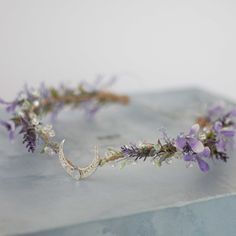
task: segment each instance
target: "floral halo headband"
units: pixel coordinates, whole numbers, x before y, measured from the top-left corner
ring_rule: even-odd
[[[99,166],[101,167],[108,163],[122,162],[122,167],[127,163],[139,161],[141,159],[146,160],[151,159],[158,167],[165,163],[170,163],[174,158],[183,159],[188,166],[197,163],[201,171],[206,172],[209,170],[208,160],[212,159],[217,159],[226,162],[228,158],[228,152],[233,143],[236,132],[236,109],[227,109],[224,105],[220,104],[209,108],[205,116],[197,118],[196,123],[192,126],[187,134],[181,133],[175,138],[169,138],[164,131],[163,139],[158,139],[157,143],[142,143],[138,145],[130,144],[122,146],[119,150],[109,149],[104,157],[100,157],[97,152],[95,158],[89,166],[82,168],[75,165],[65,157],[63,149],[64,140],[59,143],[54,140],[55,133],[50,125],[43,125],[42,118],[51,112],[53,120],[61,109],[62,110],[65,106],[79,107],[83,107],[89,115],[93,114],[102,106],[109,103],[113,103],[128,104],[129,100],[128,96],[114,94],[103,89],[97,89],[92,87],[85,83],[81,83],[78,88],[73,90],[63,86],[56,88],[47,88],[42,84],[40,88],[36,90],[25,87],[24,91],[20,92],[16,99],[12,102],[6,102],[0,98],[0,103],[6,106],[6,110],[13,116],[7,121],[0,120],[0,124],[6,128],[11,140],[15,137],[16,130],[23,135],[23,142],[28,150],[33,153],[39,143],[43,143],[42,153],[53,154],[57,155],[62,166],[69,175],[77,180],[83,179],[94,173]]]

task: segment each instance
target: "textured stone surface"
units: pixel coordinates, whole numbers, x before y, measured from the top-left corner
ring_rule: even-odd
[[[236,193],[236,165],[235,154],[231,153],[231,158],[227,165],[221,162],[211,163],[211,170],[207,173],[202,173],[196,168],[186,168],[183,162],[178,160],[171,164],[158,169],[148,162],[129,166],[122,170],[108,166],[100,169],[91,177],[84,181],[76,182],[68,177],[55,157],[49,157],[39,154],[28,154],[22,145],[20,137],[14,144],[9,143],[3,130],[0,130],[0,229],[1,235],[21,234],[32,233],[46,235],[114,235],[133,235],[184,235],[184,232],[189,232],[193,235],[209,235],[214,228],[214,218],[216,224],[221,220],[215,215],[221,213],[222,209],[227,209],[232,212],[228,221],[224,215],[224,221],[227,227],[227,235],[231,235],[233,227],[232,221],[236,223],[236,214],[233,207],[234,197],[227,197]],[[61,115],[55,127],[58,140],[66,139],[65,146],[65,153],[72,160],[82,165],[90,162],[93,158],[92,148],[97,144],[101,153],[109,146],[119,147],[121,144],[143,140],[155,142],[159,134],[158,129],[165,126],[171,135],[175,135],[180,131],[187,131],[196,116],[203,113],[206,105],[222,98],[197,90],[184,90],[147,94],[137,94],[132,96],[130,107],[110,106],[99,112],[94,122],[89,122],[84,119],[82,113],[77,111],[70,112],[66,111]],[[211,209],[216,211],[209,224],[205,220]],[[108,135],[114,136],[113,140],[104,138]],[[222,235],[219,230],[213,235]],[[182,219],[190,219],[188,224]],[[199,201],[203,203],[191,204]],[[214,203],[218,207],[214,209]],[[222,199],[216,200],[217,196]]]

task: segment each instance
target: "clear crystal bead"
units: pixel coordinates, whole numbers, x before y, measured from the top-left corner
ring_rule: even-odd
[[[39,120],[35,117],[31,120],[32,125],[38,125],[39,124]]]
[[[166,162],[168,164],[170,164],[174,161],[171,159],[167,159]]]
[[[48,133],[49,137],[54,137],[55,135],[55,134],[54,130],[50,130]]]
[[[42,132],[48,133],[46,132],[48,132],[52,129],[52,125],[46,124],[48,125],[46,125],[42,128]]]
[[[186,167],[188,168],[192,168],[193,167],[193,163],[191,162],[187,164]]]
[[[202,134],[201,135],[200,133],[199,138],[202,140],[206,139],[206,134],[204,133]]]
[[[74,171],[71,176],[76,180],[79,180],[80,179],[80,175],[79,171]]]
[[[52,125],[47,125],[43,127],[42,126],[41,132],[42,130],[42,133],[49,136],[50,137],[54,137],[55,135],[55,133],[53,129],[52,130]]]
[[[45,147],[44,150],[45,153],[51,156],[55,155],[55,153],[52,148],[48,147]]]
[[[30,104],[28,100],[25,100],[23,103],[21,108],[24,110],[28,110],[30,108]]]

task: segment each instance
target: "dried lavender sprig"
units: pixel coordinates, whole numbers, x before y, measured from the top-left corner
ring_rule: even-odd
[[[23,144],[26,144],[26,148],[28,149],[28,152],[32,152],[33,153],[35,151],[36,147],[36,143],[37,135],[34,127],[33,126],[29,126],[27,127],[22,129],[20,133],[23,134]]]

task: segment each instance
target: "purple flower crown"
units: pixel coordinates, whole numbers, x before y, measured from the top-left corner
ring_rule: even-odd
[[[85,178],[92,174],[99,166],[101,167],[107,163],[120,163],[123,168],[127,163],[136,162],[139,160],[151,160],[155,165],[160,166],[164,163],[169,163],[174,159],[183,159],[187,167],[197,163],[201,171],[206,172],[209,170],[209,161],[215,159],[226,162],[229,157],[228,153],[233,144],[236,130],[236,109],[231,109],[220,103],[214,106],[210,107],[205,115],[197,119],[195,124],[192,126],[187,134],[181,133],[175,138],[170,138],[164,133],[163,137],[155,143],[142,143],[138,145],[133,144],[123,145],[119,150],[109,149],[104,157],[100,157],[97,153],[95,158],[89,166],[81,168],[75,165],[65,157],[63,149],[64,141],[58,143],[54,140],[55,133],[51,125],[43,124],[41,117],[45,116],[50,113],[53,120],[64,107],[69,106],[75,108],[80,107],[84,109],[87,115],[91,116],[106,104],[111,103],[127,104],[130,100],[127,96],[115,94],[107,91],[102,87],[93,87],[85,83],[81,83],[77,89],[71,89],[65,86],[61,86],[58,88],[47,88],[42,84],[39,89],[29,89],[27,86],[23,91],[19,93],[15,100],[10,103],[0,99],[0,104],[6,105],[6,111],[11,114],[10,120],[0,120],[0,125],[6,128],[10,140],[13,140],[17,134],[23,134],[23,142],[29,152],[34,152],[39,144],[43,144],[41,152],[51,155],[57,155],[62,166],[68,174],[77,180]]]

